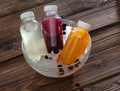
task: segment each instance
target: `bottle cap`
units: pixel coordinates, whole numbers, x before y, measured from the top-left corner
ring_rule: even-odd
[[[21,20],[28,17],[34,17],[34,12],[32,11],[27,11],[29,12],[25,12],[20,15]]]
[[[47,11],[58,10],[58,7],[55,5],[48,5],[44,7],[44,11],[46,12]]]
[[[86,28],[84,29],[90,30],[91,26],[91,25],[83,21],[79,20],[77,24],[81,27]]]

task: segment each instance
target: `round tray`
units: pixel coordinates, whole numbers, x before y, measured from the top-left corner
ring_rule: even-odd
[[[87,47],[85,51],[77,60],[74,64],[68,65],[64,65],[61,63],[57,63],[56,60],[58,56],[59,52],[58,54],[50,53],[48,56],[50,57],[47,59],[46,60],[44,56],[42,57],[38,56],[33,59],[29,58],[25,51],[24,45],[22,43],[22,51],[25,58],[25,59],[30,66],[35,70],[41,74],[48,77],[52,77],[56,78],[65,77],[70,75],[74,73],[80,69],[84,64],[87,60],[90,53],[91,47],[91,39],[89,35],[89,38],[90,40]],[[67,24],[67,26],[75,27],[78,25],[75,22],[67,20],[62,20],[63,25],[64,24]],[[63,40],[65,43],[67,35],[67,31],[66,30],[66,35],[63,35]]]

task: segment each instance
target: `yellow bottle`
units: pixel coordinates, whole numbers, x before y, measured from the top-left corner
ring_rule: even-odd
[[[70,33],[63,48],[60,53],[57,59],[57,61],[61,61],[62,63],[67,65],[70,64],[74,63],[79,56],[84,53],[85,50],[89,42],[89,36],[88,32],[91,26],[91,25],[82,21],[78,21],[78,25],[77,28],[73,29]]]

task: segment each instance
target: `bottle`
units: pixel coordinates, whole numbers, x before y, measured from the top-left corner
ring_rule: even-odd
[[[48,52],[51,53],[52,50],[54,53],[59,53],[57,52],[63,48],[63,39],[62,30],[62,26],[61,17],[57,14],[58,8],[56,5],[48,5],[44,7],[44,11],[46,12],[46,16],[43,18],[42,22],[43,32],[45,40],[47,47]]]
[[[22,42],[24,46],[25,50],[26,53],[29,58],[33,58],[37,56],[41,56],[40,57],[44,55],[47,55],[48,54],[47,49],[45,43],[44,36],[43,38],[43,33],[41,29],[40,25],[35,19],[34,13],[31,11],[27,11],[29,12],[22,13],[20,16],[22,23],[22,25],[20,27],[20,31],[22,39]]]
[[[89,42],[89,36],[88,32],[91,26],[91,25],[87,23],[82,21],[78,21],[78,26],[71,31],[67,39],[62,51],[60,53],[57,59],[57,61],[61,61],[63,64],[67,65],[72,64],[76,61],[79,56],[83,54]]]

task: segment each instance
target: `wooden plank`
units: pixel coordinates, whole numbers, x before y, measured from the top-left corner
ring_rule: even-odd
[[[112,27],[114,26],[107,26],[110,28],[106,29],[104,28],[103,30],[103,28],[96,31],[94,31],[90,32],[93,41],[91,42],[95,45],[92,45],[92,48],[91,53],[94,57],[95,56],[97,52],[106,50],[106,48],[109,48],[116,45],[120,45],[120,28],[119,30],[120,24],[117,26]]]
[[[84,91],[120,91],[120,74],[116,75],[118,76],[113,76],[107,79],[108,80],[104,79],[106,80],[103,79],[102,81],[89,85],[84,87]]]
[[[91,31],[92,30],[94,30],[98,28],[103,27],[107,25],[115,23],[120,21],[120,14],[117,12],[120,12],[120,7],[117,7],[113,5],[116,3],[113,2],[111,3],[109,3],[103,7],[99,7],[94,9],[95,10],[89,10],[83,13],[78,13],[68,17],[65,19],[69,19],[77,22],[78,20],[82,20],[87,22],[92,25]]]
[[[62,15],[65,19],[65,17],[73,15],[81,11],[81,9],[83,10],[86,8],[84,7],[80,7],[80,3],[82,3],[78,0],[74,0],[75,1],[71,0],[69,2],[69,4],[67,0],[62,1],[56,0],[58,1],[54,1],[50,3],[39,6],[31,9],[25,10],[24,12],[30,10],[34,11],[38,21],[41,21],[43,16],[44,16],[43,7],[46,5],[50,4],[54,4],[58,6],[59,10],[59,13],[61,17]],[[23,12],[19,12],[19,13],[10,15],[6,17],[0,18],[0,31],[8,28],[14,27],[18,26],[17,27],[20,25],[20,21],[19,17],[20,13],[22,13]],[[111,0],[113,1],[109,3],[104,6],[104,5],[100,7],[104,7],[103,9],[104,11],[105,7],[110,8],[114,7],[116,5],[115,1]],[[78,4],[77,5],[75,4],[77,8],[78,11],[77,12],[75,7],[71,7],[69,6],[73,6],[75,2],[76,2],[78,1]],[[93,10],[89,12],[90,13],[91,13],[95,10]],[[87,12],[87,14],[85,13],[87,16],[88,14]],[[13,20],[14,18],[14,22]]]
[[[44,4],[48,3],[49,2],[54,1],[52,0],[10,0],[12,1],[6,0],[0,0],[0,17],[2,17],[15,13],[25,10],[31,8]]]
[[[73,75],[69,77],[61,79],[54,79],[45,77],[40,75],[34,71],[27,65],[22,56],[19,57],[14,59],[8,60],[10,61],[5,61],[0,64],[0,82],[1,91],[10,91],[17,89],[21,89],[25,91],[31,91],[29,90],[36,91],[40,90],[45,91],[68,91],[75,88],[75,84],[78,83],[82,86],[84,86],[92,82],[94,82],[104,78],[105,77],[115,74],[120,72],[120,57],[119,59],[120,51],[120,44],[112,45],[111,39],[113,39],[114,42],[118,42],[119,40],[117,35],[116,38],[116,39],[112,37],[112,35],[119,34],[119,25],[111,28],[108,28],[103,30],[99,30],[98,34],[93,34],[92,36],[93,42],[93,46],[92,51],[97,50],[98,50],[95,55],[94,51],[90,56],[88,61],[82,69]],[[100,44],[104,44],[101,46],[97,45],[98,43],[95,42],[99,41]],[[105,46],[106,46],[106,48],[105,50],[99,50],[100,49]],[[106,44],[107,43],[112,46],[109,46],[107,48]],[[103,36],[105,41],[100,41],[103,38]],[[96,45],[99,46],[99,47],[94,46]],[[105,43],[103,42],[108,41]],[[95,31],[92,32],[95,33]]]
[[[40,75],[36,76],[34,72],[30,72],[32,71],[30,69],[28,73],[28,67],[26,65],[23,67],[19,69],[19,66],[17,70],[15,66],[14,70],[10,71],[10,74],[8,71],[7,73],[3,75],[1,83],[1,91],[9,91],[11,88],[11,91],[14,91],[16,89],[21,89],[25,91],[31,91],[29,90],[35,91],[39,91],[37,90],[44,91],[70,91],[70,90],[75,88],[75,84],[78,83],[82,86],[83,86],[92,82],[96,81],[113,74],[120,72],[119,70],[120,68],[120,59],[112,59],[108,56],[102,58],[98,58],[98,60],[87,63],[80,71],[70,77],[62,79],[53,79],[44,77]],[[114,48],[107,51],[106,50],[106,54],[108,51],[109,55],[113,54],[111,52],[111,50],[118,50],[118,48]],[[18,70],[23,69],[20,71]],[[102,60],[102,62],[99,61]],[[26,70],[27,67],[27,72]],[[15,75],[14,73],[15,71]],[[29,73],[29,77],[28,75]],[[3,89],[2,87],[3,85]],[[35,76],[37,77],[34,77]]]
[[[11,36],[0,40],[0,60],[5,60],[10,58],[15,57],[22,54],[21,47],[20,36],[16,35],[12,36]]]
[[[19,82],[21,80],[29,80],[33,79],[37,77],[37,78],[44,79],[42,80],[41,81],[43,86],[44,84],[44,80],[46,85],[46,83],[48,84],[52,82],[56,82],[55,81],[55,80],[53,81],[52,77],[51,79],[50,79],[46,77],[41,75],[33,70],[25,61],[23,57],[24,56],[19,56],[21,57],[17,57],[8,61],[6,61],[0,64],[0,68],[1,66],[0,71],[0,89],[3,85],[4,86],[11,84],[15,82]]]
[[[31,0],[20,0],[22,1],[18,0],[11,0],[11,2],[8,1],[10,0],[4,0],[6,1],[1,0],[0,3],[0,17],[6,16],[12,14],[12,13],[16,13],[20,11],[27,10],[27,9],[42,5],[52,1],[56,1],[54,0],[46,0],[48,1],[44,0],[33,0],[35,1]],[[72,10],[72,11],[77,12],[79,11],[88,9],[92,8],[96,6],[96,7],[102,4],[104,4],[95,0],[89,0],[91,1],[85,0],[76,0],[72,1],[70,0],[68,3],[67,0],[64,0],[65,4],[67,2],[70,7]],[[55,0],[59,3],[61,1],[57,0]],[[113,0],[109,0],[109,2],[111,1]],[[87,2],[87,6],[86,4]]]
[[[11,36],[16,36],[15,40],[16,39],[20,39],[20,33],[18,32],[19,30],[19,26],[17,25],[18,26],[14,25],[16,26],[12,25],[16,22],[15,21],[10,22],[12,23],[8,22],[9,23],[7,27],[6,28],[8,29],[4,29],[6,27],[4,26],[0,27],[3,29],[1,31],[0,29],[0,33],[2,34],[0,37],[0,42],[2,38],[2,40],[0,48],[1,48],[0,51],[1,55],[0,53],[0,62],[6,60],[15,56],[21,55],[21,53],[16,51],[21,51],[19,50],[17,50],[20,49],[19,47],[18,49],[13,51],[16,53],[12,53],[8,56],[6,57],[5,55],[7,51],[8,54],[10,50],[11,51],[13,49],[6,51],[5,52],[3,47],[6,46],[10,45],[12,43],[6,43],[6,45],[2,45],[2,42],[6,41],[6,42],[10,40],[12,40]],[[113,22],[114,23],[119,21],[118,18],[117,14],[116,14],[117,12],[113,10],[116,9],[112,6],[114,6],[113,1],[111,4],[110,2],[110,6],[108,3],[108,7],[106,4],[101,11],[95,12],[97,13],[96,16],[97,14],[96,18],[96,20],[98,16],[98,19],[98,21],[102,21],[101,20],[101,18],[99,18],[99,17],[103,16],[102,17],[104,17],[104,14],[101,12],[105,12],[109,7],[110,11],[112,8],[112,11],[113,9],[112,14],[106,12],[106,15],[109,17],[113,17],[110,23],[109,20],[109,18],[107,18],[107,20],[108,22],[104,24],[106,25],[103,26],[111,24]],[[94,19],[89,22],[93,23],[95,24],[92,24],[94,28],[95,29],[100,28],[103,23],[103,22],[98,23],[99,26],[96,26],[96,24],[97,20],[96,22],[94,22]],[[96,14],[91,12],[96,11],[96,9],[92,9],[94,10],[90,10],[89,12],[88,11],[82,13],[80,13],[84,15],[86,14],[86,16],[88,15],[88,13],[91,13],[90,16],[94,15]],[[19,25],[18,21],[19,23],[20,22],[17,15],[12,15],[12,17],[11,16],[7,17],[6,16],[6,20],[9,20],[10,18],[15,17],[16,20],[17,18],[18,23]],[[17,40],[13,43],[15,44],[19,44],[21,42]],[[87,18],[89,19],[87,20],[91,19],[90,17],[86,17]],[[82,18],[84,19],[83,15],[82,17],[81,15],[81,20]],[[3,22],[0,22],[0,26],[1,25]],[[6,24],[6,21],[4,23]],[[10,38],[9,39],[9,40],[6,39]],[[16,45],[19,46],[21,45]],[[86,12],[87,12],[88,12],[87,14]],[[114,11],[114,15],[113,13]],[[11,24],[11,28],[10,26]],[[13,46],[14,48],[14,45]]]

